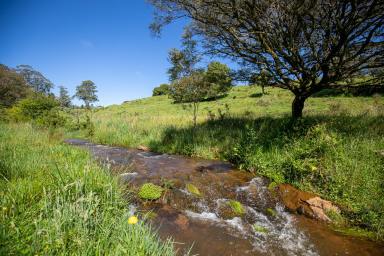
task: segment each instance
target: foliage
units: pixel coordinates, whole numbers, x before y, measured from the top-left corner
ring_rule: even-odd
[[[59,89],[60,90],[59,93],[58,101],[59,101],[61,107],[65,107],[67,108],[71,106],[71,97],[69,95],[67,88],[63,87],[65,86],[60,86]]]
[[[36,124],[46,127],[58,127],[63,126],[66,122],[67,116],[58,109],[59,103],[51,96],[47,96],[43,94],[34,93],[28,97],[21,100],[8,110],[8,114],[11,120],[18,121],[32,121]]]
[[[180,103],[191,102],[193,107],[193,123],[196,127],[196,122],[198,110],[199,102],[206,98],[208,94],[207,85],[205,78],[203,73],[199,72],[196,72],[188,76],[175,81],[171,84],[170,91],[170,95],[172,99],[176,102]]]
[[[227,202],[228,206],[230,206],[233,212],[237,215],[243,215],[245,212],[245,210],[242,204],[239,202],[235,200],[230,200]]]
[[[54,87],[54,84],[42,74],[28,65],[18,65],[15,70],[15,71],[21,75],[29,86],[31,86],[34,91],[38,93],[42,93],[48,95],[53,87]]]
[[[171,64],[171,66],[167,72],[169,76],[169,81],[173,82],[184,77],[192,75],[192,73],[196,72],[197,70],[195,66],[199,62],[201,58],[198,53],[197,48],[197,42],[193,38],[191,30],[187,28],[184,32],[182,39],[182,49],[180,50],[174,48],[170,50],[168,56],[168,60]]]
[[[325,88],[335,88],[345,86],[339,82],[350,78],[362,72],[383,67],[383,44],[384,16],[382,16],[384,1],[348,1],[336,0],[314,1],[289,0],[231,1],[223,0],[219,1],[203,0],[199,1],[181,0],[151,0],[156,9],[154,23],[151,27],[154,32],[160,32],[162,27],[182,17],[190,18],[192,30],[199,38],[209,53],[237,60],[245,65],[257,70],[265,69],[271,74],[272,84],[291,91],[295,96],[292,105],[292,117],[301,118],[306,99],[315,93]],[[380,83],[381,79],[373,79],[369,83]]]
[[[84,103],[87,109],[89,109],[91,104],[98,101],[97,93],[97,89],[95,84],[90,80],[86,80],[82,82],[81,85],[77,86],[75,96],[76,97],[81,100],[85,102]]]
[[[201,193],[199,189],[194,185],[190,183],[188,183],[187,185],[186,183],[186,188],[188,192],[196,196],[201,196]]]
[[[161,84],[160,86],[156,87],[153,89],[153,93],[152,96],[156,96],[165,95],[169,94],[170,88],[169,90],[169,85],[167,84]]]
[[[0,64],[0,106],[6,107],[10,107],[17,101],[21,99],[26,97],[29,92],[29,88],[21,76],[5,66]]]
[[[96,255],[100,254],[129,255],[174,255],[173,246],[170,240],[161,241],[145,223],[141,222],[134,225],[128,225],[129,212],[126,207],[127,203],[123,198],[123,193],[118,187],[116,181],[106,170],[102,169],[94,162],[86,151],[67,146],[59,140],[53,139],[47,132],[36,130],[27,124],[0,124],[0,255]]]
[[[162,191],[163,193],[163,188],[152,183],[146,183],[141,186],[139,191],[138,194],[141,199],[150,200],[155,200],[161,197]]]
[[[231,89],[232,85],[232,79],[230,75],[230,70],[228,66],[219,62],[215,61],[213,62],[212,62],[208,65],[207,70],[205,74],[205,79],[208,84],[208,90],[207,97],[210,98],[214,98],[218,96],[222,95],[226,93]]]

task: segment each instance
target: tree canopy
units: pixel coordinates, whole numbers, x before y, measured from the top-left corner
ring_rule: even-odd
[[[23,77],[28,85],[31,86],[34,91],[39,93],[43,93],[47,95],[51,92],[51,90],[54,86],[54,84],[42,74],[28,65],[18,65],[15,70],[18,73]]]
[[[185,17],[190,18],[192,31],[201,38],[204,46],[208,53],[231,58],[258,71],[265,69],[271,76],[271,85],[290,90],[295,96],[292,106],[292,114],[294,118],[301,117],[305,100],[315,93],[327,88],[338,88],[346,84],[340,82],[355,76],[364,70],[379,68],[384,66],[384,17],[383,13],[384,1],[370,0],[359,1],[355,0],[320,0],[316,1],[308,0],[245,0],[237,1],[219,0],[215,1],[207,0],[151,0],[157,11],[151,29],[158,34],[162,27],[177,19]],[[375,83],[381,79],[373,79],[365,83]]]
[[[26,97],[30,90],[23,78],[18,74],[13,71],[6,66],[0,64],[0,106],[9,107],[13,105],[17,101],[22,98]]]
[[[76,97],[81,100],[84,101],[86,108],[90,108],[91,104],[98,101],[97,92],[97,88],[95,84],[90,80],[86,80],[81,83],[81,85],[77,86],[76,91],[75,97]]]
[[[71,105],[71,97],[69,95],[67,88],[63,87],[65,86],[60,86],[59,89],[59,95],[58,100],[60,104],[61,107],[70,107]]]

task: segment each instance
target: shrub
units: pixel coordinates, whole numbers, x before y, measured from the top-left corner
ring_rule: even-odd
[[[141,187],[138,194],[141,199],[150,200],[155,200],[161,197],[161,195],[163,191],[162,187],[156,185],[152,183],[146,183],[141,186]]]
[[[153,89],[153,93],[152,96],[156,96],[165,95],[169,94],[169,85],[167,84],[161,84],[160,86],[156,87]]]

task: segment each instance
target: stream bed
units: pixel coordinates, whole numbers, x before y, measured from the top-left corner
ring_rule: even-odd
[[[100,145],[77,139],[68,139],[66,143],[88,149],[94,157],[119,177],[120,182],[124,185],[138,188],[141,184],[149,182],[156,184],[171,184],[172,188],[166,191],[162,198],[154,202],[143,203],[139,200],[133,200],[129,208],[133,215],[139,213],[152,217],[150,221],[159,234],[161,238],[172,237],[179,256],[183,255],[190,250],[190,255],[214,256],[241,255],[384,255],[384,245],[358,238],[345,236],[332,230],[324,223],[299,215],[288,212],[273,192],[269,189],[267,180],[261,177],[255,177],[250,173],[238,170],[228,163],[214,160],[205,160],[175,155],[160,154],[133,149]],[[243,205],[244,213],[236,216],[228,207],[230,200],[236,200]],[[188,183],[199,189],[200,195],[193,194],[187,189]]]

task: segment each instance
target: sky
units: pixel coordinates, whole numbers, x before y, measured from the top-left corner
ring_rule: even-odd
[[[156,38],[152,36],[148,27],[153,19],[153,7],[144,0],[0,0],[0,63],[12,67],[21,64],[27,64],[39,71],[54,83],[56,87],[54,91],[56,94],[60,85],[67,87],[70,94],[74,94],[76,87],[84,80],[92,80],[98,88],[99,102],[95,105],[104,105],[119,104],[124,101],[151,96],[153,88],[159,84],[168,82],[166,71],[169,66],[167,59],[167,54],[170,48],[180,47],[180,38],[186,21],[182,21],[169,25],[163,30],[161,38]]]

